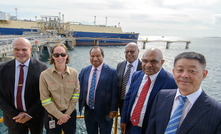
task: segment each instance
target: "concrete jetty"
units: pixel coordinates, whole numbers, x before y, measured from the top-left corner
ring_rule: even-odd
[[[42,56],[42,50],[44,50],[44,47],[47,47],[48,53],[50,54],[51,47],[55,44],[58,43],[64,44],[68,47],[72,49],[73,49],[76,43],[76,41],[74,38],[70,37],[66,37],[47,35],[33,35],[19,36],[15,35],[11,36],[9,35],[7,36],[0,36],[0,62],[5,62],[14,58],[12,52],[13,54],[12,41],[16,38],[23,37],[29,40],[32,46],[32,57],[39,59],[38,55]]]

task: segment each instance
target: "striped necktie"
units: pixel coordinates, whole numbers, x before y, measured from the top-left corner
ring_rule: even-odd
[[[122,88],[121,93],[121,97],[119,98],[124,99],[125,97],[125,93],[127,84],[129,80],[131,71],[131,67],[133,67],[132,63],[131,65],[130,63],[127,67],[127,69],[126,73],[123,78]]]
[[[91,110],[94,106],[94,94],[96,82],[96,70],[98,69],[95,69],[93,73],[91,83],[89,95],[89,107]]]
[[[186,97],[180,95],[179,98],[180,103],[179,104],[177,108],[170,119],[169,123],[168,124],[166,129],[165,134],[176,134],[177,129],[179,125],[180,120],[183,110],[183,109],[185,102]]]
[[[151,84],[151,81],[149,76],[147,76],[148,79],[145,83],[143,87],[139,97],[136,105],[132,114],[131,118],[131,122],[133,126],[137,126],[139,122],[140,114],[143,107],[144,102],[146,98],[147,93],[148,93],[149,88]]]
[[[20,65],[20,71],[18,84],[17,91],[16,101],[17,103],[17,109],[20,111],[25,111],[23,110],[22,99],[22,92],[24,77],[24,72],[23,67],[26,65],[21,65],[20,63],[19,67]]]

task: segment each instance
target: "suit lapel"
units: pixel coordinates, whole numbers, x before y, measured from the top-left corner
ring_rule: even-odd
[[[34,70],[37,70],[35,63],[35,62],[31,57],[30,60],[28,68],[28,71],[26,79],[25,88],[26,89],[30,86],[28,85],[31,84],[32,79],[34,75]],[[24,91],[26,92],[27,90]]]
[[[87,84],[86,88],[87,87],[85,91],[86,93],[89,85],[90,86],[89,84],[88,86],[88,82],[91,70],[92,66],[91,64],[90,67],[86,70],[84,74],[85,74],[85,78],[87,78],[83,80],[86,80],[84,82],[86,86]]]
[[[162,68],[157,77],[154,85],[149,98],[148,103],[149,104],[152,102],[157,93],[161,88],[165,81],[165,72],[163,68]],[[148,109],[148,104],[147,107]]]
[[[96,90],[98,90],[100,85],[101,84],[103,79],[106,77],[107,70],[107,66],[104,62],[103,65],[100,75],[99,79]]]
[[[197,123],[200,118],[210,110],[210,104],[208,100],[207,101],[207,96],[204,91],[202,93],[196,101],[190,110],[180,127],[178,131],[178,133],[187,133],[189,130],[190,129]]]
[[[132,97],[133,95],[131,102],[131,104],[135,104],[134,103],[135,99],[138,91],[140,87],[140,85],[144,76],[144,73],[143,70],[135,82],[137,82],[133,84],[137,84],[136,85],[132,87],[136,87],[132,92]],[[132,108],[133,105],[131,105]],[[130,107],[130,109],[131,109],[131,108]]]
[[[124,61],[122,65],[122,69],[120,69],[120,75],[122,78],[123,81],[123,78],[126,66],[127,61]]]
[[[171,112],[173,104],[174,98],[176,94],[176,90],[173,91],[175,92],[169,92],[168,96],[167,94],[164,104],[165,102],[165,105],[164,112],[165,110],[164,115],[163,122],[164,120],[163,124],[163,128],[164,130],[162,131],[165,131],[167,126],[170,119]]]
[[[8,63],[8,65],[9,71],[7,72],[10,72],[8,76],[9,83],[11,83],[10,86],[10,91],[14,97],[14,90],[15,76],[15,60],[12,60],[12,61]]]

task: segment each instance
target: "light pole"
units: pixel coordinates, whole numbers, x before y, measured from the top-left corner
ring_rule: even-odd
[[[17,11],[19,9],[15,8],[16,14],[16,20],[18,20]]]

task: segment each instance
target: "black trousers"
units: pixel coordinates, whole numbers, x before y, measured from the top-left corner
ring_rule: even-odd
[[[62,130],[63,130],[65,134],[75,134],[76,130],[76,109],[75,109],[70,116],[72,117],[67,121],[68,122],[61,124],[63,125],[59,125],[57,124],[58,120],[58,118],[57,120],[54,116],[47,112],[47,110],[45,110],[45,116],[44,120],[45,128],[47,132],[47,134],[61,134]],[[51,121],[51,116],[53,119],[54,121],[55,119],[55,128],[51,129],[49,127],[49,121]],[[61,112],[63,113],[67,110],[63,111]]]
[[[95,116],[95,113],[93,109],[90,109],[86,104],[85,109],[84,118],[86,126],[87,132],[89,134],[111,134],[111,131],[113,123],[113,118],[112,120],[109,116],[109,114],[105,116],[107,117],[102,117],[98,116],[100,117]],[[100,131],[99,133],[98,131],[98,127]]]
[[[37,117],[33,118],[27,122],[23,124],[19,123],[17,123],[17,125],[12,129],[8,128],[8,134],[28,134],[30,128],[30,130],[31,134],[43,134],[43,123],[44,111],[41,111]]]
[[[124,101],[124,99],[120,99],[119,102],[120,116],[122,114],[122,110]]]

